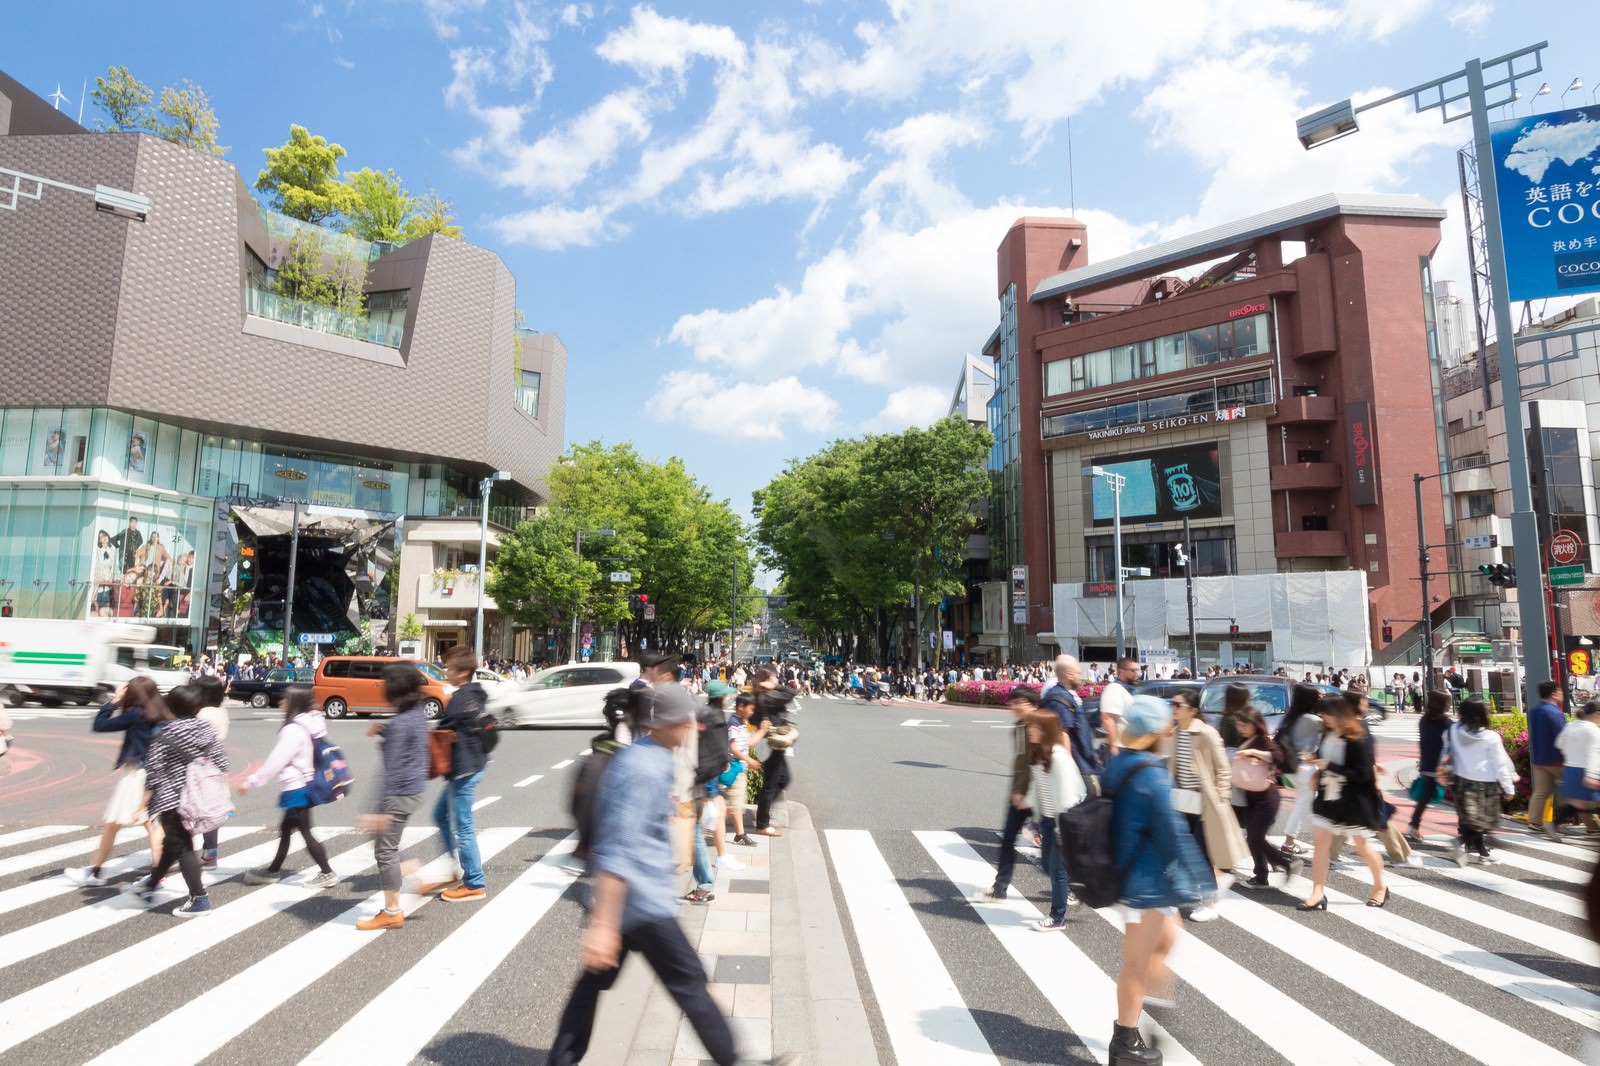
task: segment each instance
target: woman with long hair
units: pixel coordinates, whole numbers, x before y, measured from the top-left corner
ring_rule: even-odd
[[[1424,783],[1420,796],[1411,813],[1407,838],[1413,844],[1421,844],[1420,826],[1424,813],[1433,800],[1438,786],[1438,769],[1446,736],[1452,723],[1450,712],[1452,700],[1449,693],[1442,690],[1433,690],[1427,694],[1425,708],[1418,725],[1420,750],[1418,772]]]
[[[1379,800],[1376,784],[1374,743],[1354,705],[1342,695],[1328,695],[1321,699],[1317,708],[1325,729],[1315,757],[1308,760],[1318,773],[1318,786],[1313,805],[1313,824],[1315,828],[1312,891],[1298,909],[1304,911],[1325,911],[1327,904],[1324,892],[1335,842],[1340,837],[1352,838],[1357,852],[1372,876],[1373,890],[1367,905],[1380,908],[1388,903],[1389,890],[1385,884],[1383,861],[1370,844],[1380,819]]]
[[[1057,823],[1057,816],[1082,801],[1086,793],[1086,786],[1067,748],[1059,716],[1052,710],[1034,708],[1025,715],[1029,776],[1029,803],[1038,819],[1042,863],[1051,882],[1051,902],[1048,917],[1035,922],[1033,928],[1044,933],[1064,928],[1067,905],[1071,902],[1066,861]]]
[[[209,915],[211,908],[192,834],[179,814],[189,764],[201,759],[209,760],[214,767],[225,774],[230,769],[226,752],[211,725],[197,718],[204,698],[193,685],[182,685],[167,695],[168,707],[174,717],[152,738],[147,758],[148,805],[150,817],[160,819],[163,832],[161,854],[145,883],[132,886],[139,899],[148,905],[154,902],[157,887],[175,862],[179,866],[190,898],[172,913],[179,918]]]
[[[241,794],[260,787],[276,777],[280,790],[278,805],[282,812],[279,844],[273,859],[263,870],[247,872],[244,877],[245,884],[267,884],[279,882],[293,835],[299,834],[321,873],[305,882],[312,888],[332,888],[338,880],[330,865],[325,848],[312,834],[312,805],[306,789],[316,771],[316,740],[327,735],[322,713],[312,705],[310,687],[295,684],[283,696],[283,721],[273,747],[264,763],[238,787]]]
[[[1174,727],[1169,741],[1174,783],[1174,806],[1184,817],[1201,850],[1213,867],[1215,880],[1223,892],[1232,882],[1231,871],[1248,857],[1248,848],[1231,805],[1231,768],[1219,733],[1200,717],[1193,693],[1181,690],[1172,697]],[[1204,922],[1217,918],[1213,900],[1207,900],[1188,914],[1191,921]]]
[[[102,817],[104,824],[102,836],[90,866],[65,870],[66,877],[80,884],[96,887],[106,884],[101,870],[112,850],[119,831],[126,826],[145,824],[153,867],[161,851],[162,837],[160,825],[146,813],[146,760],[150,743],[163,723],[171,721],[172,716],[154,680],[143,676],[135,676],[116,690],[112,700],[102,706],[91,726],[95,732],[123,732],[123,737],[114,765],[118,778]]]
[[[1238,727],[1238,721],[1243,711],[1250,707],[1250,689],[1244,685],[1234,683],[1226,686],[1224,690],[1224,705],[1216,728],[1225,749],[1237,749],[1240,744],[1240,731]]]
[[[1302,858],[1286,855],[1267,841],[1267,833],[1276,818],[1281,803],[1276,780],[1285,768],[1285,756],[1268,732],[1263,716],[1256,708],[1247,705],[1236,717],[1241,740],[1234,761],[1234,780],[1246,796],[1245,819],[1246,840],[1253,864],[1253,877],[1242,885],[1248,888],[1268,888],[1268,867],[1284,870],[1287,880],[1299,875],[1305,866]],[[1264,788],[1252,789],[1240,784],[1249,763],[1254,763],[1265,782]]]
[[[1316,750],[1321,741],[1322,725],[1317,709],[1320,698],[1319,690],[1310,684],[1298,683],[1293,686],[1288,710],[1279,728],[1290,748],[1300,756],[1299,766],[1293,776],[1295,801],[1284,827],[1285,836],[1281,849],[1285,855],[1303,856],[1306,850],[1296,840],[1311,817],[1315,788],[1316,768],[1309,763],[1308,756]]]
[[[1502,794],[1508,799],[1514,796],[1517,775],[1500,735],[1489,726],[1487,703],[1475,698],[1462,700],[1458,710],[1459,721],[1448,729],[1438,769],[1439,776],[1451,776],[1455,779],[1452,787],[1457,809],[1459,836],[1452,849],[1452,858],[1460,868],[1466,866],[1470,852],[1483,864],[1494,861],[1487,843],[1487,835],[1499,824]]]

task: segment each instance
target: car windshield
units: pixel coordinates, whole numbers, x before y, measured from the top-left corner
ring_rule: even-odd
[[[1265,716],[1282,715],[1287,709],[1289,686],[1285,684],[1265,681],[1240,680],[1228,681],[1228,684],[1240,684],[1250,690],[1250,703]],[[1201,708],[1204,713],[1220,714],[1224,707],[1226,684],[1212,683],[1207,684],[1201,695]]]
[[[525,682],[525,688],[538,690],[564,687],[573,683],[572,671],[563,670],[550,670],[539,674]]]
[[[419,662],[417,665],[422,672],[429,677],[435,680],[441,681],[445,680],[443,672],[440,668],[431,663]]]

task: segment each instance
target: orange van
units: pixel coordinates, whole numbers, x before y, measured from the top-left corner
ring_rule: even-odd
[[[320,661],[313,679],[313,702],[329,720],[351,715],[390,714],[394,710],[384,699],[383,670],[392,663],[409,663],[422,671],[425,684],[422,701],[427,719],[439,718],[451,689],[444,681],[441,669],[432,664],[395,656],[330,656]]]

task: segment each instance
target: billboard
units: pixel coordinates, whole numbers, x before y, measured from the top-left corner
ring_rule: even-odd
[[[1600,109],[1582,108],[1500,122],[1490,128],[1510,298],[1517,301],[1600,291]]]
[[[1222,500],[1219,451],[1216,442],[1096,460],[1094,464],[1127,479],[1121,494],[1120,511],[1123,519],[1144,519],[1150,521],[1180,521],[1184,518],[1209,518],[1222,516]],[[1110,525],[1115,515],[1115,499],[1106,478],[1095,477],[1091,486],[1093,522],[1097,525]]]
[[[1377,505],[1377,461],[1373,423],[1372,405],[1364,400],[1347,403],[1346,421],[1348,426],[1349,486],[1351,504],[1361,506]]]
[[[155,624],[190,624],[192,592],[198,555],[193,530],[161,518],[103,511],[89,528],[93,593],[88,600],[88,617],[111,618]]]

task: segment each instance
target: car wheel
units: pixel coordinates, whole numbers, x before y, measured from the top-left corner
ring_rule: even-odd
[[[255,692],[250,698],[249,703],[251,707],[260,709],[268,707],[270,702],[268,695],[264,692]]]
[[[42,707],[52,709],[61,707],[64,703],[61,699],[54,697],[41,697],[39,702]]]
[[[425,717],[429,720],[435,720],[439,718],[442,713],[443,707],[442,703],[436,698],[430,698],[423,701],[423,706]]]
[[[24,706],[26,699],[23,693],[15,688],[10,688],[6,690],[6,699],[10,706],[14,708],[20,708]]]
[[[323,709],[324,716],[331,719],[343,718],[348,712],[348,706],[342,698],[336,697],[330,697],[324,702]]]

